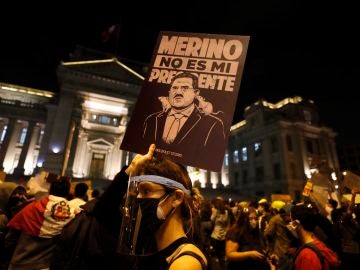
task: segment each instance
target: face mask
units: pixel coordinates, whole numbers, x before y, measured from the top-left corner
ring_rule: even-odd
[[[160,202],[166,199],[164,196],[160,198],[137,198],[136,200],[141,210],[141,218],[139,231],[137,240],[136,242],[138,243],[136,249],[141,253],[145,253],[144,250],[148,253],[154,251],[156,251],[156,247],[155,234],[167,218],[160,205],[159,206]]]
[[[250,225],[252,229],[253,229],[257,228],[258,224],[257,220],[252,220],[254,219],[250,220]]]
[[[298,222],[291,222],[287,225],[286,225],[288,230],[291,232],[294,237],[298,239],[299,237],[299,236],[296,230],[297,230],[298,226],[299,226]]]

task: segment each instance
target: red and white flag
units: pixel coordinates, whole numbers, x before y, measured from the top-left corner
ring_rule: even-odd
[[[34,201],[26,206],[15,215],[9,222],[7,226],[12,229],[20,230],[25,233],[31,235],[46,238],[51,238],[61,233],[62,229],[77,213],[75,209],[70,207],[66,199],[58,196],[49,195],[38,201]]]

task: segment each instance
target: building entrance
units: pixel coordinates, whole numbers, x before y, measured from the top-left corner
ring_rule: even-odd
[[[104,167],[105,159],[105,154],[95,153],[93,153],[90,167],[90,171],[89,176],[93,178],[103,178]]]

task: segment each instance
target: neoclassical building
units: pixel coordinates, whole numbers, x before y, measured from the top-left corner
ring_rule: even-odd
[[[0,166],[9,175],[17,176],[33,174],[41,170],[85,180],[106,179],[111,180],[124,164],[128,164],[132,154],[120,149],[120,144],[146,72],[146,66],[132,61],[122,61],[100,52],[79,47],[68,62],[60,63],[57,70],[59,89],[57,93],[4,83],[0,83]],[[334,139],[336,135],[332,129],[321,126],[317,109],[313,102],[297,97],[282,100],[275,104],[260,100],[245,109],[244,120],[232,126],[228,147],[221,172],[210,172],[198,168],[188,167],[193,182],[209,194],[219,194],[227,197],[236,196],[253,198],[267,196],[272,193],[287,193],[298,199],[306,180],[315,169],[327,173],[338,172],[339,168]]]
[[[228,148],[228,153],[225,159],[228,166],[229,176],[229,187],[237,191],[245,197],[263,197],[272,194],[290,194],[295,200],[300,198],[306,181],[315,172],[320,172],[330,177],[331,173],[339,174],[340,171],[335,142],[336,133],[330,128],[321,125],[318,110],[313,101],[305,100],[300,97],[295,97],[282,100],[274,104],[263,100],[259,100],[245,109],[244,115],[245,119],[232,127]]]
[[[1,83],[0,88],[0,104],[1,108],[0,119],[1,142],[0,155],[0,163],[7,174],[19,175],[23,174],[28,175],[41,168],[50,172],[80,178],[89,178],[112,179],[115,175],[127,161],[128,155],[119,149],[129,115],[135,102],[140,89],[143,78],[140,74],[142,66],[136,63],[131,63],[132,68],[117,59],[98,52],[82,48],[78,48],[69,62],[62,62],[57,69],[57,74],[60,92],[56,93]]]

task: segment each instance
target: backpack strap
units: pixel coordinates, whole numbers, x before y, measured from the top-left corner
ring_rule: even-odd
[[[200,263],[202,268],[202,270],[206,270],[207,268],[207,266],[204,260],[201,256],[196,253],[192,251],[184,251],[171,258],[171,260],[169,262],[169,266],[177,259],[182,256],[188,255],[193,257],[197,259]]]
[[[325,258],[321,252],[314,244],[310,243],[306,243],[301,247],[299,249],[296,253],[293,260],[293,265],[292,269],[295,269],[295,263],[296,259],[299,254],[304,248],[308,248],[312,250],[317,255],[319,259],[323,270],[325,269]]]

